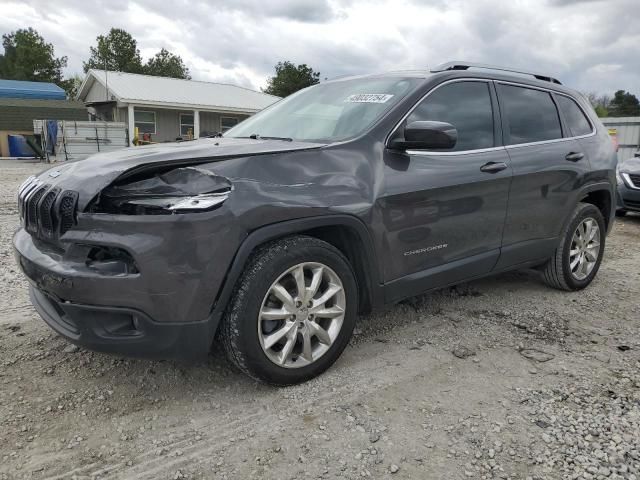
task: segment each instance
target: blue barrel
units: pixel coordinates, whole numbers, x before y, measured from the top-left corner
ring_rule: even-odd
[[[22,135],[13,135],[9,134],[8,137],[9,155],[12,157],[26,157],[33,158],[37,155],[35,153],[27,143],[26,138]]]

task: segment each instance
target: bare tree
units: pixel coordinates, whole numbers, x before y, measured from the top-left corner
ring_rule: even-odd
[[[589,92],[584,94],[593,107],[597,114],[601,117],[605,117],[609,115],[609,111],[611,106],[611,97],[606,94],[599,94],[595,92]]]

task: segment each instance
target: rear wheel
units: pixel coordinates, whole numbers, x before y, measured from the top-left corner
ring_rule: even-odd
[[[580,203],[576,208],[570,220],[564,229],[561,241],[554,255],[544,267],[543,272],[546,283],[552,287],[568,291],[581,289],[590,284],[597,272],[602,260],[605,243],[605,228],[604,219],[599,209],[590,204]]]
[[[357,290],[354,274],[346,258],[330,244],[311,237],[297,236],[270,243],[259,249],[251,258],[231,300],[221,328],[221,335],[228,358],[240,369],[258,380],[278,385],[288,385],[305,381],[321,373],[332,365],[348,344],[356,322]]]

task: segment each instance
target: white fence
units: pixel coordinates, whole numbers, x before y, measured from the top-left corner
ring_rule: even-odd
[[[43,152],[47,152],[47,159],[51,162],[73,160],[80,160],[99,152],[106,152],[121,149],[128,146],[128,133],[126,124],[121,122],[87,121],[56,121],[57,127],[55,143],[48,131],[46,120],[34,120],[34,133],[40,135]]]
[[[602,123],[609,129],[615,129],[618,143],[618,160],[619,162],[633,157],[635,152],[640,151],[640,117],[606,117],[601,119]]]

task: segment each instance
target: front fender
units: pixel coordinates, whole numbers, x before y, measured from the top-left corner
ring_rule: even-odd
[[[361,248],[359,252],[362,257],[361,268],[357,279],[365,290],[374,308],[380,307],[383,296],[378,293],[381,289],[379,273],[377,267],[378,263],[370,233],[364,223],[355,216],[341,214],[300,218],[267,225],[252,231],[244,240],[239,247],[227,272],[223,285],[220,290],[213,306],[213,314],[218,317],[222,316],[236,285],[252,253],[261,245],[267,242],[295,234],[305,234],[312,230],[317,231],[329,227],[346,227],[353,231],[359,240]]]

